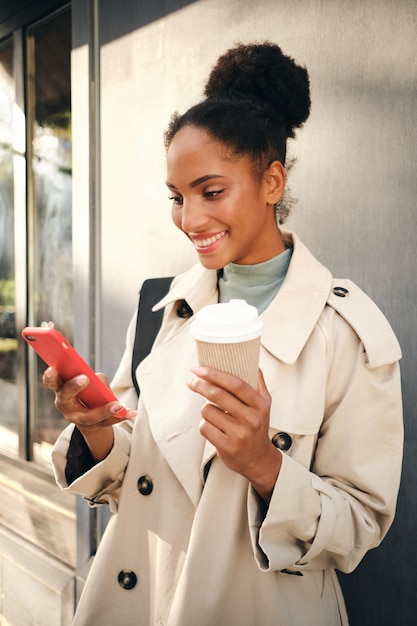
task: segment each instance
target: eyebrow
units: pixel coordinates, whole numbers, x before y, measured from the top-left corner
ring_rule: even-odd
[[[192,189],[209,180],[216,178],[222,178],[222,176],[217,174],[208,174],[198,178],[190,183],[189,186]],[[176,189],[176,186],[172,184],[167,181],[166,184],[169,188]]]

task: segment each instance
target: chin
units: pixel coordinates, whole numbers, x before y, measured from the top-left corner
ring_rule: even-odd
[[[221,260],[217,260],[213,258],[209,258],[202,255],[198,255],[198,259],[201,265],[205,268],[209,270],[218,270],[223,268],[224,264]]]

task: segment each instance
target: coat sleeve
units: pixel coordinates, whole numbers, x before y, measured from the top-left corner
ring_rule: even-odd
[[[95,465],[68,485],[65,469],[68,461],[68,453],[74,428],[71,424],[65,429],[58,439],[52,451],[52,464],[56,481],[61,488],[69,492],[81,495],[88,499],[91,506],[105,503],[109,503],[112,511],[117,509],[118,496],[130,455],[131,439],[133,427],[133,420],[126,420],[114,426],[114,445],[108,456],[102,461]],[[136,325],[136,314],[130,323],[127,333],[126,347],[119,366],[112,383],[112,389],[118,399],[126,406],[130,408],[136,407],[138,401],[131,377],[131,365],[133,344]]]
[[[284,570],[290,573],[302,573],[303,569],[312,570],[335,568],[348,573],[355,568],[368,550],[379,545],[393,521],[401,473],[403,437],[402,409],[398,355],[398,345],[393,334],[378,338],[387,345],[384,353],[378,344],[379,355],[372,354],[372,341],[368,342],[365,328],[363,342],[356,332],[336,311],[332,310],[325,317],[322,329],[327,341],[328,375],[324,415],[311,468],[307,468],[285,453],[280,472],[266,515],[262,518],[256,493],[250,489],[248,502],[251,533],[255,557],[259,567],[264,570]]]

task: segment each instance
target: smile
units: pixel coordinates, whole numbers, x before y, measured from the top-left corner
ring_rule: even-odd
[[[207,238],[202,239],[198,239],[194,237],[193,236],[192,240],[196,248],[202,250],[200,249],[205,249],[209,248],[218,241],[222,238],[223,238],[226,233],[226,231],[222,231],[222,232]]]

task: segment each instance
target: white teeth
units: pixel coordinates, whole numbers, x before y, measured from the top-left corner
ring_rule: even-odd
[[[194,240],[194,243],[196,247],[202,248],[207,247],[211,245],[216,241],[218,240],[224,235],[225,231],[221,232],[223,233],[218,233],[218,234],[212,237],[206,239],[198,240]]]

